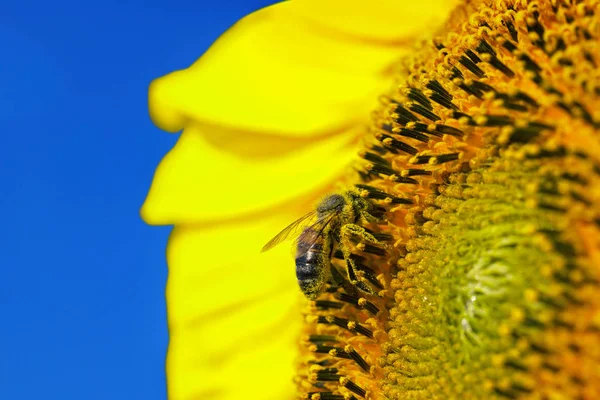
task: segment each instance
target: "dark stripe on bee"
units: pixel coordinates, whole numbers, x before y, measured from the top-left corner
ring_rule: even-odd
[[[322,251],[322,245],[317,243],[310,247],[306,252],[301,253],[301,255],[297,256],[295,260],[296,264],[296,272],[298,280],[304,280],[314,278],[314,270],[318,264],[320,255]]]

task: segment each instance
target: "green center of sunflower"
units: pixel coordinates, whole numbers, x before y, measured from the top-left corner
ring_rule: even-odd
[[[424,43],[399,72],[402,86],[383,98],[366,144],[356,189],[364,196],[388,211],[379,224],[366,224],[370,230],[392,236],[386,253],[358,242],[353,251],[363,281],[379,292],[379,296],[332,286],[321,298],[309,305],[297,380],[300,394],[305,398],[325,400],[348,399],[494,399],[539,398],[600,399],[600,280],[600,115],[600,76],[597,71],[600,24],[597,15],[598,2],[498,2],[491,7],[473,3],[456,12],[445,33],[432,43]]]

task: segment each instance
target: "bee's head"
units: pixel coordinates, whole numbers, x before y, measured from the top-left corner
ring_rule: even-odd
[[[342,212],[343,208],[346,203],[346,201],[342,195],[337,194],[333,194],[328,196],[321,202],[317,208],[319,215],[327,214],[331,212]]]

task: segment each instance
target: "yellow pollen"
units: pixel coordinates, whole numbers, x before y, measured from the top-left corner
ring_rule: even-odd
[[[346,236],[349,258],[333,257],[331,263],[344,276],[353,271],[346,282],[330,280],[324,293],[305,309],[304,352],[298,362],[298,397],[328,399],[600,399],[600,207],[600,56],[599,1],[497,1],[489,2],[472,1],[458,9],[438,37],[416,45],[414,53],[397,66],[398,83],[382,97],[359,155],[358,174],[346,177],[348,187],[379,210],[380,218],[356,220],[366,231]]]

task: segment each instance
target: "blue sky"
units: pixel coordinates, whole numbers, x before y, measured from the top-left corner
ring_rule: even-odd
[[[137,215],[156,166],[178,137],[158,130],[149,120],[146,101],[147,87],[151,79],[191,64],[224,30],[242,16],[271,2],[264,0],[222,1],[211,3],[196,1],[107,0],[100,2],[58,2],[27,1],[3,3],[0,19],[0,120],[2,129],[0,167],[1,250],[0,307],[1,316],[0,397],[18,399],[112,399],[165,399],[164,362],[167,340],[164,288],[167,273],[164,252],[169,227],[147,227]]]

